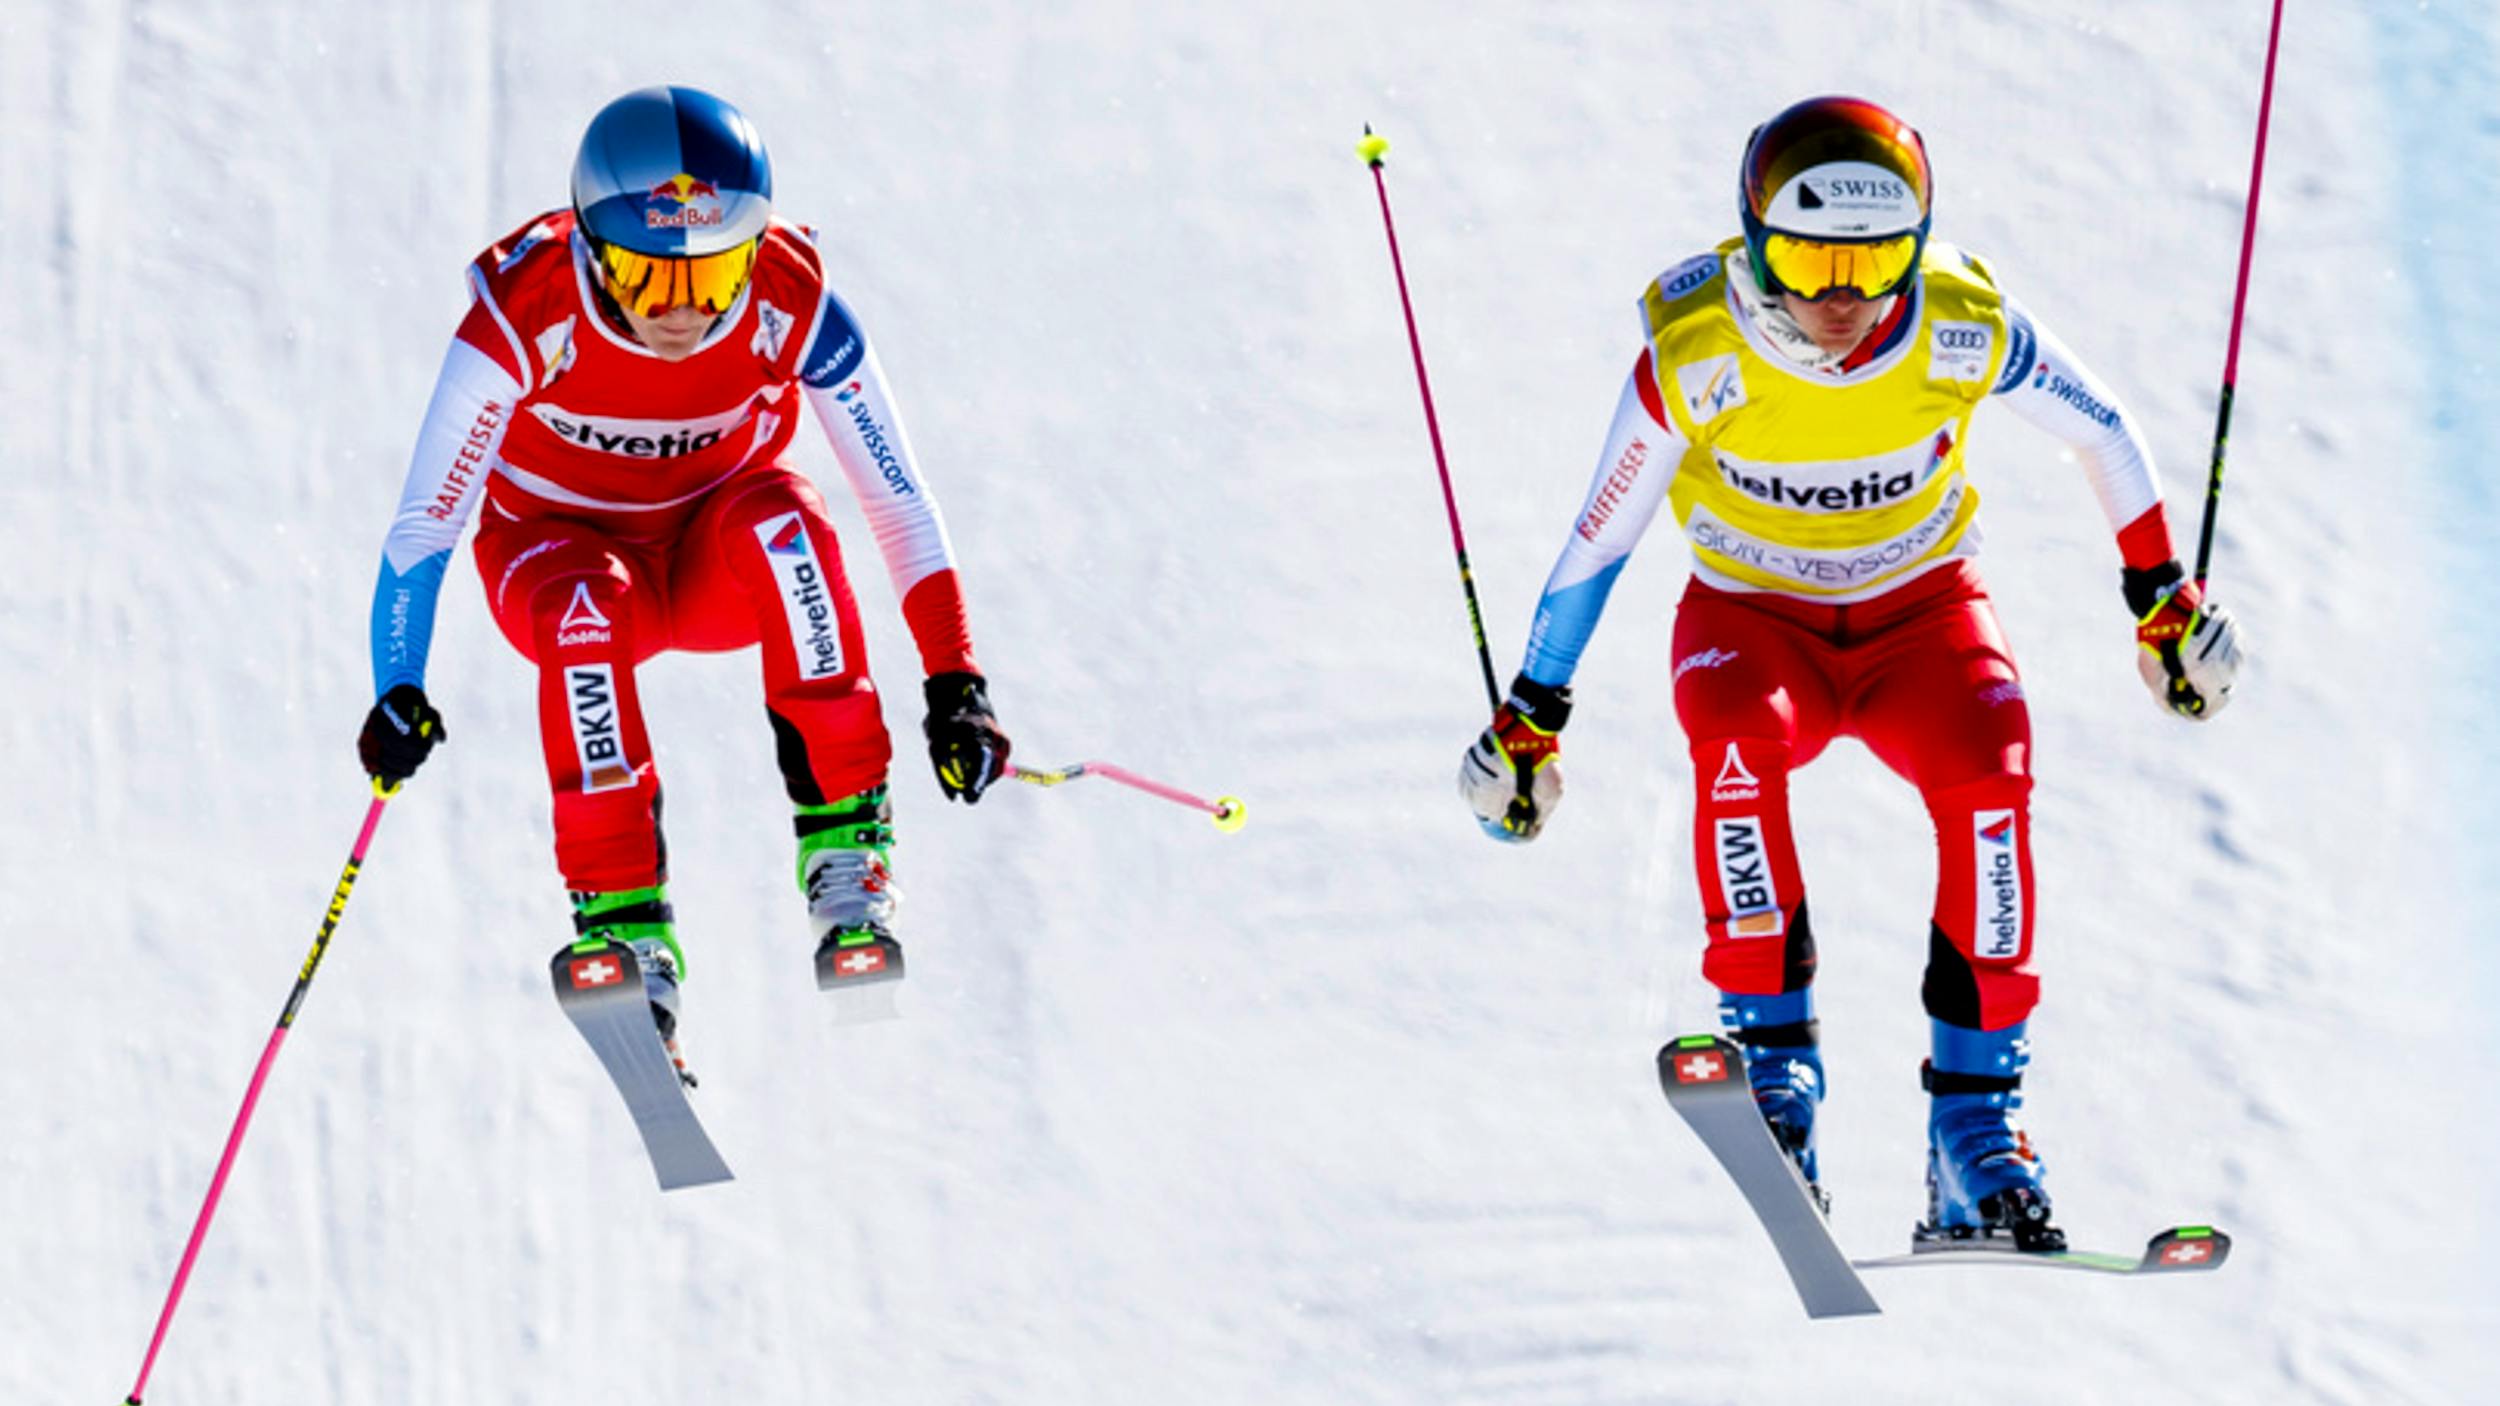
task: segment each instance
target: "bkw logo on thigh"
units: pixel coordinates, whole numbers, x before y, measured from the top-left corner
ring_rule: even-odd
[[[1770,868],[1761,817],[1752,815],[1718,818],[1715,822],[1715,847],[1717,874],[1721,893],[1731,913],[1728,930],[1733,937],[1775,937],[1784,933],[1785,925]]]
[[[637,778],[624,757],[612,665],[603,663],[567,665],[565,672],[569,720],[582,776],[582,792],[592,793],[632,786]]]

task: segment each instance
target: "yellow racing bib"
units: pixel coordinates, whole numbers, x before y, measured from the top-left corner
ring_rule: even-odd
[[[2006,356],[2007,326],[2001,296],[1985,266],[1955,248],[1930,242],[1924,254],[1905,341],[1858,371],[1836,375],[1795,365],[1749,330],[1730,290],[1728,258],[1743,242],[1731,239],[1712,256],[1694,260],[1655,281],[1642,299],[1661,401],[1689,446],[1677,468],[1668,499],[1706,577],[1723,584],[1836,602],[1868,598],[1937,563],[1975,551],[1978,496],[1964,473],[1964,442],[1972,414],[1993,386]]]

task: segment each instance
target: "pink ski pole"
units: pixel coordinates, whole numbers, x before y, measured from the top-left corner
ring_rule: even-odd
[[[265,1082],[279,1050],[301,1006],[343,913],[386,804],[400,784],[374,779],[374,795],[309,954],[254,1071],[157,1322],[146,1356],[124,1406],[141,1406],[142,1395],[197,1258]]]
[[[1373,174],[1433,453],[1437,467],[1465,601],[1490,712],[1499,710],[1503,698],[1498,686],[1431,391],[1388,198],[1383,167],[1390,144],[1367,125],[1357,151]],[[1522,776],[1523,795],[1528,781]]]
[[[2237,369],[2256,233],[2283,7],[2282,0],[2275,0],[2263,79],[2233,309],[2217,414],[2217,420],[2194,576],[2200,590],[2207,582],[2223,478],[2224,460],[2236,386]]]
[[[1211,801],[1105,762],[1088,761],[1057,769],[1040,770],[1009,764],[1007,774],[1015,779],[1047,788],[1087,776],[1097,776],[1207,814],[1218,828],[1228,833],[1240,830],[1246,822],[1246,807],[1238,797],[1224,796]]]

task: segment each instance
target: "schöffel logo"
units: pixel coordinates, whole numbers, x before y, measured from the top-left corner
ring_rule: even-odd
[[[557,644],[562,647],[611,642],[612,624],[589,594],[587,580],[577,581],[574,596],[558,626]]]
[[[2027,317],[2017,313],[2009,321],[2009,348],[2002,377],[1994,389],[1997,394],[2010,391],[2032,372],[2036,349],[2036,334]]]
[[[2016,817],[2013,810],[1976,811],[1972,819],[1975,890],[1974,955],[1985,960],[2013,960],[2021,955],[2023,896]]]
[[[862,382],[854,380],[836,395],[837,401],[844,405],[861,441],[892,491],[898,494],[916,495],[916,487],[905,472],[887,437],[885,428],[871,411],[864,394]]]
[[[2034,389],[2046,390],[2052,396],[2067,403],[2087,418],[2105,427],[2115,427],[2118,421],[2117,411],[2101,402],[2073,380],[2055,371],[2051,363],[2044,357],[2039,361],[2032,383]]]
[[[564,671],[571,728],[582,777],[582,792],[593,793],[634,785],[634,770],[627,765],[622,747],[616,687],[612,667],[606,663],[568,665]]]
[[[818,323],[812,334],[800,375],[808,385],[818,388],[829,387],[854,374],[865,358],[865,344],[846,308],[829,292],[819,304]]]
[[[1759,780],[1745,765],[1739,753],[1737,742],[1731,741],[1727,745],[1723,763],[1712,785],[1711,801],[1718,804],[1756,800],[1760,797]],[[1736,655],[1730,651],[1725,657],[1732,660]]]
[[[1720,817],[1715,822],[1717,874],[1722,895],[1731,914],[1728,931],[1735,937],[1774,937],[1784,932],[1784,921],[1769,868],[1761,820],[1758,816]]]
[[[830,384],[857,369],[862,355],[861,344],[856,335],[849,335],[832,346],[829,354],[821,354],[810,362],[803,372],[803,378],[811,384],[821,386]],[[848,392],[838,398],[847,400]]]
[[[825,679],[842,673],[845,663],[840,640],[840,625],[822,567],[805,532],[803,515],[794,511],[758,524],[754,529],[778,585],[801,680]]]

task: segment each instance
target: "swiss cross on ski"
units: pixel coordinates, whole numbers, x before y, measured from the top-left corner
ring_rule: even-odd
[[[2175,1265],[2186,1265],[2200,1263],[2209,1258],[2212,1252],[2210,1243],[2204,1241],[2182,1241],[2169,1246],[2160,1253],[2164,1263]]]
[[[612,985],[622,980],[623,973],[619,961],[604,955],[576,959],[570,966],[571,979],[577,988],[592,988]]]
[[[1724,1081],[1728,1076],[1727,1062],[1716,1050],[1703,1049],[1678,1057],[1674,1063],[1679,1081],[1688,1084]]]
[[[886,967],[886,959],[883,951],[874,947],[862,947],[837,959],[835,965],[844,976],[859,976],[881,971]]]

